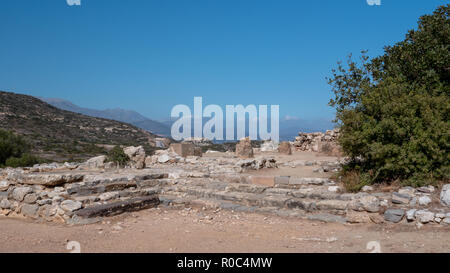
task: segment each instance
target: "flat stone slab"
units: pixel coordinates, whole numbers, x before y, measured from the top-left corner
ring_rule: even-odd
[[[343,217],[331,214],[315,214],[307,217],[307,219],[311,220],[315,220],[330,223],[346,223],[347,221],[347,219]]]
[[[155,207],[159,205],[160,201],[157,195],[151,195],[149,196],[139,197],[131,199],[125,201],[121,201],[108,204],[98,205],[93,206],[83,209],[76,211],[75,214],[76,215],[83,218],[90,218],[97,217],[112,216],[120,214],[125,212],[136,211],[150,208]]]
[[[78,182],[83,180],[84,175],[80,174],[16,174],[8,178],[13,182],[20,184],[49,186],[51,187],[69,183],[73,183]]]

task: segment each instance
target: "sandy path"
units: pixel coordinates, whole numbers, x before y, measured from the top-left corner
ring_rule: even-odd
[[[298,219],[290,219],[259,214],[236,213],[229,211],[166,210],[162,208],[143,211],[111,218],[102,223],[85,226],[75,226],[71,227],[6,218],[0,218],[0,252],[69,252],[66,248],[68,240],[80,242],[82,252],[283,252],[370,252],[366,249],[368,241],[379,241],[382,252],[450,252],[450,227],[426,226],[419,230],[413,225],[353,225],[329,224]]]

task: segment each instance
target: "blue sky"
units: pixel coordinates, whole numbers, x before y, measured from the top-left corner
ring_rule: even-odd
[[[177,104],[193,105],[193,96],[202,96],[205,104],[233,105],[240,104],[280,104],[280,116],[299,117],[303,119],[333,118],[334,112],[327,104],[332,95],[325,79],[338,60],[344,59],[348,54],[367,49],[371,56],[381,54],[383,47],[403,39],[407,30],[416,27],[418,17],[449,1],[425,0],[381,0],[382,6],[369,6],[365,0],[291,0],[131,0],[81,0],[82,6],[68,6],[65,0],[0,0],[0,89],[42,97],[53,97],[67,99],[81,106],[99,109],[118,107],[135,110],[150,118],[165,119],[169,117],[171,108]]]

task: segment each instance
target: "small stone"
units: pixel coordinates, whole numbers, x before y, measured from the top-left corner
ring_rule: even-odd
[[[8,181],[0,181],[0,192],[3,191],[4,191],[8,190],[9,186],[10,185]]]
[[[251,141],[249,137],[248,137],[240,140],[240,142],[236,144],[236,153],[235,151],[236,156],[240,157],[241,158],[253,158],[254,155],[253,150],[251,143]]]
[[[52,203],[52,199],[46,199],[42,200],[37,200],[37,204],[41,206],[46,205],[51,205]]]
[[[392,203],[397,204],[409,204],[411,197],[407,195],[398,193],[393,193],[392,196]]]
[[[360,189],[364,192],[370,192],[374,190],[375,189],[371,186],[367,186],[367,185],[361,188],[363,189]]]
[[[340,187],[338,186],[330,186],[329,188],[328,186],[328,191],[336,193],[340,191]]]
[[[81,209],[82,205],[82,203],[78,201],[68,200],[66,200],[62,202],[60,206],[61,206],[62,209],[66,211],[71,212]]]
[[[406,212],[406,216],[408,221],[414,221],[415,219],[415,214],[417,210],[415,209],[410,209],[412,210],[409,210]]]
[[[368,195],[370,196],[365,196],[360,199],[360,201],[363,207],[366,211],[374,213],[379,211],[380,209],[380,201],[377,197]]]
[[[435,189],[432,185],[428,185],[430,186],[421,187],[416,190],[423,193],[432,193],[436,190]]]
[[[4,199],[0,201],[0,208],[5,209],[10,209],[11,205],[11,203],[6,199]]]
[[[171,159],[171,157],[169,155],[165,154],[159,156],[157,161],[160,163],[166,163],[170,161]]]
[[[32,192],[32,188],[30,187],[18,187],[13,190],[12,195],[13,199],[14,199],[20,202],[23,201],[24,198],[27,194]]]
[[[292,153],[291,144],[288,142],[284,142],[280,143],[280,144],[278,148],[278,152],[282,154],[291,155]]]
[[[415,196],[415,191],[417,191],[413,188],[408,186],[409,187],[404,187],[400,189],[399,190],[398,192],[399,194],[409,196],[411,198]]]
[[[420,210],[415,213],[416,220],[417,219],[419,222],[424,223],[428,223],[433,221],[435,217],[435,214],[432,212],[425,210]]]
[[[117,192],[108,192],[104,193],[100,195],[99,194],[99,199],[102,201],[109,201],[109,200],[117,198],[119,195],[119,193]]]
[[[426,196],[421,196],[418,201],[419,201],[419,205],[424,206],[428,206],[432,201],[430,197]]]
[[[400,222],[403,218],[405,214],[405,211],[401,209],[388,209],[384,214],[384,219],[387,221],[396,223]]]
[[[24,202],[29,204],[33,204],[37,201],[38,197],[38,195],[33,193],[31,194],[27,194],[24,199]]]
[[[444,219],[441,223],[446,225],[450,225],[450,217],[448,217],[444,218]]]
[[[442,219],[437,217],[433,220],[437,223],[439,223],[443,220]]]
[[[447,206],[450,207],[450,184],[445,184],[447,185],[444,185],[440,195],[440,200],[442,204]]]
[[[369,217],[372,222],[376,224],[380,224],[384,223],[384,218],[379,214],[371,214]]]
[[[105,155],[101,155],[90,159],[86,161],[86,164],[91,168],[100,168],[104,167],[105,161],[106,163],[107,157]]]
[[[435,217],[440,218],[442,219],[446,217],[445,213],[436,213]]]
[[[33,217],[31,218],[36,218],[39,207],[38,205],[24,204],[21,208],[21,212],[24,216]]]

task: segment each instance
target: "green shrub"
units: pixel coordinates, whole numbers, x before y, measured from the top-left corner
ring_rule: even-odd
[[[29,147],[26,143],[22,137],[16,135],[11,132],[0,129],[0,165],[4,165],[7,159],[11,157],[17,157],[17,158],[21,157],[23,153],[28,151]]]
[[[110,162],[114,162],[118,164],[120,166],[125,166],[130,160],[130,158],[124,153],[123,149],[119,146],[115,146],[112,150],[108,152],[107,161]]]
[[[20,158],[12,157],[8,158],[5,163],[5,166],[8,167],[16,168],[21,167],[31,167],[36,164],[40,164],[44,162],[43,160],[35,156],[28,154],[23,154]]]
[[[329,81],[335,94],[335,98],[331,100],[330,105],[336,108],[336,120],[341,130],[339,141],[345,153],[352,159],[343,172],[344,176],[349,173],[351,182],[356,188],[362,185],[380,182],[391,182],[397,180],[406,185],[418,186],[436,183],[436,181],[450,180],[449,154],[450,114],[450,89],[449,85],[450,75],[449,65],[450,61],[450,36],[449,5],[439,7],[432,15],[422,16],[419,21],[418,29],[409,31],[404,40],[392,46],[386,47],[384,55],[370,60],[364,51],[360,62],[356,62],[350,57],[345,68],[340,62]]]

